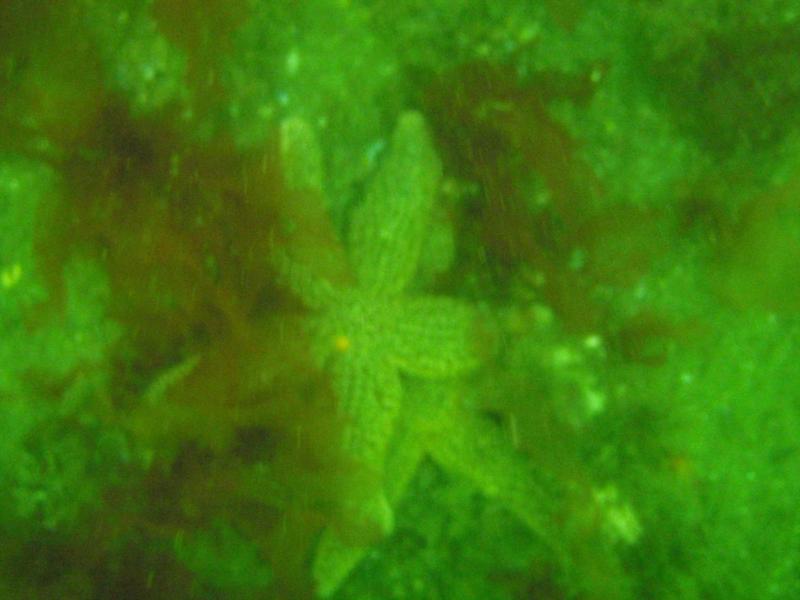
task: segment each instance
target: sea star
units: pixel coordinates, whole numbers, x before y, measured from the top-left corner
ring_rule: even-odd
[[[321,365],[330,370],[339,408],[346,421],[343,445],[349,454],[381,476],[378,490],[371,498],[357,500],[360,513],[387,535],[393,528],[393,510],[423,457],[430,456],[447,468],[471,479],[483,493],[499,499],[533,529],[542,531],[544,496],[525,462],[489,421],[459,408],[453,397],[453,386],[442,383],[473,370],[480,362],[477,308],[462,300],[408,291],[417,268],[441,176],[441,166],[421,114],[409,112],[399,118],[388,153],[368,185],[363,201],[352,210],[346,246],[348,261],[355,278],[352,285],[337,284],[314,273],[313,266],[297,262],[286,253],[276,252],[277,267],[285,282],[314,313],[309,322],[316,356]],[[283,126],[283,158],[290,186],[317,189],[321,194],[322,180],[318,146],[309,126],[300,120],[289,120]],[[320,597],[333,594],[366,553],[367,547],[343,542],[331,528],[322,533],[312,570]]]
[[[420,293],[415,278],[441,176],[441,166],[421,115],[411,112],[400,116],[387,154],[368,185],[363,200],[352,209],[345,243],[311,251],[311,256],[324,262],[328,251],[337,256],[331,262],[347,266],[353,276],[339,277],[339,269],[302,259],[291,251],[291,243],[276,244],[273,250],[275,266],[284,282],[311,310],[308,324],[315,356],[321,367],[328,369],[346,427],[342,442],[347,453],[379,476],[379,484],[371,497],[351,498],[353,512],[386,534],[392,532],[394,513],[421,463],[429,458],[450,474],[470,481],[475,490],[505,508],[554,552],[554,563],[569,566],[568,546],[554,516],[563,511],[566,486],[520,453],[500,426],[479,409],[482,388],[464,377],[479,366],[493,336],[485,335],[483,312],[464,300]],[[310,125],[299,119],[289,119],[282,126],[282,159],[288,187],[323,195],[321,152]],[[369,551],[369,543],[342,539],[331,527],[321,534],[312,569],[319,597],[334,595]],[[592,489],[585,511],[612,537],[629,544],[636,543],[642,529],[630,505],[621,501],[614,484]],[[144,395],[143,410],[147,411],[196,368],[200,358],[194,355],[160,375]]]

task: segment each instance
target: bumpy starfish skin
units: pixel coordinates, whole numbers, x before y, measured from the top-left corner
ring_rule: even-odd
[[[421,115],[411,112],[400,115],[388,153],[368,187],[364,198],[351,215],[346,247],[355,282],[353,286],[341,286],[316,276],[309,265],[298,264],[289,257],[277,252],[277,265],[285,281],[315,313],[310,322],[315,353],[320,363],[330,370],[340,410],[347,423],[343,441],[345,450],[355,459],[384,477],[387,452],[402,408],[404,393],[401,375],[430,379],[444,379],[466,373],[479,364],[475,332],[476,312],[473,306],[456,299],[407,292],[417,266],[440,179],[440,164]],[[313,570],[320,596],[331,595],[364,554],[364,548],[347,545],[331,530],[323,532]],[[316,161],[319,154],[308,127],[295,120],[284,128],[284,158],[288,173],[299,173],[295,186],[321,187],[320,169],[313,165],[302,166],[302,153]],[[382,485],[375,497],[359,500],[359,511],[387,534],[393,527],[392,507]]]

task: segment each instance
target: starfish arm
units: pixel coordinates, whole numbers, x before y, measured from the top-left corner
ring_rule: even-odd
[[[339,401],[339,410],[345,420],[345,427],[343,444],[346,452],[366,465],[382,471],[387,448],[401,404],[401,388],[398,373],[384,361],[360,352],[352,352],[340,357],[333,366],[333,387]]]
[[[361,286],[375,295],[390,295],[398,293],[405,288],[415,273],[426,228],[441,176],[441,165],[421,114],[409,112],[401,116],[394,132],[389,152],[367,189],[365,198],[352,214],[348,240],[352,267]]]
[[[404,407],[403,413],[399,419],[393,439],[387,455],[385,469],[386,476],[384,484],[387,498],[392,507],[396,507],[405,493],[411,481],[416,473],[426,454],[426,449],[413,425],[414,420],[405,414],[408,408]]]
[[[393,512],[385,496],[384,487],[385,460],[387,451],[401,407],[401,386],[398,373],[384,360],[379,360],[365,353],[354,352],[343,357],[333,367],[333,386],[339,400],[339,411],[345,422],[343,434],[343,450],[361,465],[378,476],[378,484],[376,488],[360,498],[356,512],[359,520],[370,525],[382,534],[388,534],[393,528]]]
[[[369,546],[349,544],[345,542],[330,528],[323,532],[316,550],[312,573],[317,586],[317,595],[324,599],[335,593],[347,578],[357,567],[369,551]],[[395,507],[406,490],[424,456],[424,448],[419,444],[414,431],[407,427],[400,426],[387,457],[385,471],[387,475],[385,483],[386,499],[391,507]]]
[[[553,533],[553,517],[558,500],[556,491],[514,447],[498,426],[483,416],[467,409],[456,397],[457,391],[451,386],[437,382],[417,384],[413,393],[408,394],[417,412],[415,419],[420,436],[424,439],[430,456],[449,472],[459,475],[470,481],[485,495],[496,500],[545,541],[550,543],[557,538]]]
[[[272,264],[277,273],[279,282],[297,296],[302,303],[310,309],[320,311],[335,303],[340,295],[337,290],[328,279],[319,276],[317,269],[310,267],[301,261],[293,260],[285,248],[273,248]]]
[[[352,281],[345,251],[330,221],[327,209],[328,202],[323,189],[324,174],[321,150],[313,128],[303,119],[293,117],[282,121],[280,132],[280,159],[288,200],[281,209],[279,226],[273,234],[272,245],[272,263],[281,282],[296,295],[309,308],[318,310],[330,305],[336,300],[336,288],[349,287]]]
[[[463,415],[459,418],[462,425],[455,436],[448,428],[448,434],[435,437],[430,452],[445,468],[470,480],[488,497],[495,499],[529,527],[533,531],[551,540],[549,518],[553,512],[553,499],[548,495],[544,482],[537,481],[533,468],[515,452],[510,444],[492,424],[484,421],[479,415],[470,415],[466,420]]]
[[[421,296],[397,301],[396,314],[389,332],[391,352],[392,361],[405,373],[424,378],[440,378],[456,376],[468,372],[478,365],[482,353],[480,348],[485,336],[479,335],[477,313],[474,307],[465,302],[445,297]]]
[[[392,435],[395,419],[400,409],[401,393],[399,377],[395,370],[385,368],[386,362],[376,361],[367,356],[351,355],[341,359],[334,368],[334,385],[340,400],[340,411],[346,420],[343,444],[346,452],[363,465],[379,474],[383,474],[388,443]],[[314,562],[312,569],[318,596],[324,598],[333,594],[362,559],[368,550],[368,545],[344,541],[333,529],[329,528],[323,532],[316,550]],[[360,497],[356,509],[358,520],[378,528],[380,534],[387,534],[393,529],[393,514],[381,480],[381,486],[367,497]]]

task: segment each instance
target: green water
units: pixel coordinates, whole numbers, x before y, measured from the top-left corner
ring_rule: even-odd
[[[800,597],[800,349],[800,8],[787,1],[393,0],[71,0],[63,2],[5,0],[0,15],[0,488],[0,598],[33,599],[639,600],[790,600]]]

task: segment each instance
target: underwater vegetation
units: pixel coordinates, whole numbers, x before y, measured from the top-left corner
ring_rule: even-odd
[[[601,2],[310,0],[74,0],[58,3],[9,0],[0,6],[0,483],[0,597],[36,599],[259,598],[566,600],[782,599],[800,596],[800,520],[796,515],[800,372],[797,359],[800,239],[797,49],[800,14],[776,0],[741,5],[725,2]]]

